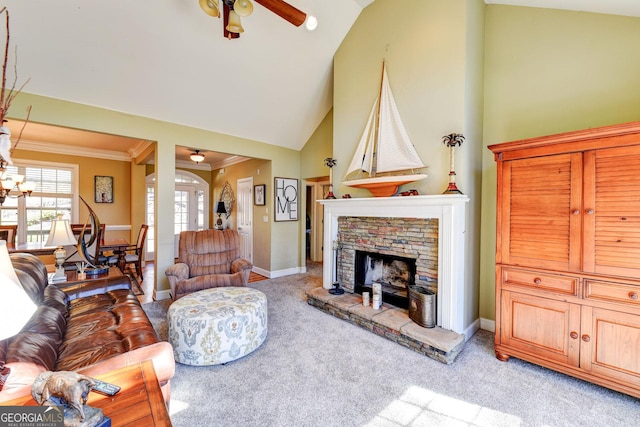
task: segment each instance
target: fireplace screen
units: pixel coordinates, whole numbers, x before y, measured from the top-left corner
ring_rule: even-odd
[[[367,291],[372,292],[372,283],[379,283],[382,285],[383,301],[404,308],[408,308],[408,286],[413,285],[416,272],[416,260],[414,259],[382,254],[362,251],[356,251],[355,274],[355,284],[354,291],[360,294]]]

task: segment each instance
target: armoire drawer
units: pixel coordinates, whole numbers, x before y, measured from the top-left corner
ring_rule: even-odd
[[[597,280],[585,279],[585,292],[584,297],[588,299],[593,299],[611,302],[614,302],[630,304],[636,306],[640,306],[640,285],[626,284],[622,283],[598,281]]]
[[[579,280],[577,277],[563,276],[531,271],[516,269],[505,267],[502,271],[502,282],[503,286],[512,286],[523,287],[540,290],[544,290],[556,293],[560,293],[570,295],[577,295]]]

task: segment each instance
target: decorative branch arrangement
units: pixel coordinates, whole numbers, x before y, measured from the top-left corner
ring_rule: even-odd
[[[7,88],[7,77],[8,59],[10,44],[10,23],[8,8],[4,7],[0,10],[0,14],[4,13],[6,20],[6,39],[4,49],[0,94],[0,155],[3,159],[0,159],[0,169],[3,169],[6,164],[12,164],[11,155],[20,141],[24,128],[28,122],[31,110],[31,105],[27,109],[27,117],[21,130],[15,145],[11,148],[10,132],[9,128],[4,125],[7,115],[12,103],[29,81],[29,78],[16,90],[16,84],[18,80],[17,69],[17,47],[16,49],[14,65],[14,80],[10,88]]]
[[[462,194],[462,192],[458,189],[456,184],[455,179],[456,174],[454,168],[454,148],[461,145],[465,138],[462,134],[452,133],[442,137],[443,142],[446,146],[450,148],[450,162],[449,183],[447,188],[443,194]]]

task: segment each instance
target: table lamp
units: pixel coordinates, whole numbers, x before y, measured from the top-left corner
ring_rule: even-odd
[[[60,219],[54,219],[45,246],[57,246],[57,248],[54,252],[54,256],[56,261],[56,270],[54,278],[60,278],[65,276],[65,272],[63,266],[63,264],[67,256],[64,246],[67,245],[76,245],[77,243],[69,224],[69,220],[65,220],[58,218]]]
[[[14,270],[6,245],[6,241],[2,240],[0,243],[0,293],[4,301],[2,310],[0,312],[0,340],[4,340],[17,334],[29,320],[35,311],[37,307],[23,288]]]
[[[216,227],[214,228],[222,230],[223,229],[221,215],[223,214],[227,214],[227,213],[224,201],[218,201],[216,207],[216,213],[218,214],[218,218],[216,222]]]

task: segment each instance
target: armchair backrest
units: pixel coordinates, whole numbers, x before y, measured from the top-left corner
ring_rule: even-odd
[[[6,240],[8,244],[9,243],[16,244],[17,230],[18,225],[0,225],[0,240]]]
[[[231,272],[231,263],[240,256],[239,236],[237,231],[228,229],[222,230],[217,230],[210,229],[198,231],[185,231],[181,232],[179,242],[179,256],[178,261],[188,265],[190,277],[212,274],[225,274]]]

